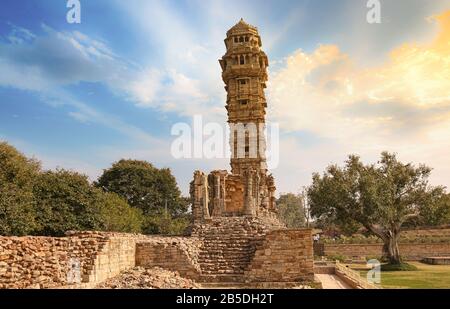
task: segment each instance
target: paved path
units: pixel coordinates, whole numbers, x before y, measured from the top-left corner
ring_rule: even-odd
[[[316,274],[316,276],[321,282],[324,290],[325,289],[350,289],[352,288],[336,275],[332,274]]]

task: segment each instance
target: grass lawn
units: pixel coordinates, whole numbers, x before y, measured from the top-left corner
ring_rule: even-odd
[[[383,288],[427,288],[431,289],[436,288],[450,288],[450,265],[430,265],[417,262],[407,262],[410,264],[414,265],[419,269],[416,271],[383,271],[381,274],[381,284]],[[361,276],[366,277],[367,271],[356,267],[351,267],[354,269],[360,271]]]

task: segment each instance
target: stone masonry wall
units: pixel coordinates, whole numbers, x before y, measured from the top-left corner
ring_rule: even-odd
[[[364,259],[367,257],[380,257],[382,254],[382,244],[324,244],[324,251],[323,253],[325,256],[340,255],[350,258],[357,259]],[[450,243],[425,243],[409,244],[404,243],[399,245],[400,255],[406,260],[421,260],[426,257],[437,256],[450,256]]]
[[[302,229],[300,230],[276,230],[269,232],[266,236],[263,244],[256,250],[255,255],[250,265],[245,273],[246,282],[289,282],[312,281],[314,276],[313,263],[313,258],[312,235],[310,229]]]
[[[101,245],[96,252],[92,255],[88,264],[82,267],[83,272],[82,279],[82,283],[87,283],[91,286],[117,275],[121,272],[135,266],[135,260],[136,244],[141,241],[145,240],[148,236],[136,234],[112,233],[99,233],[99,235],[103,235],[104,239]]]
[[[204,231],[209,231],[205,236],[199,227],[195,232],[199,235],[188,237],[164,237],[129,234],[94,232],[78,232],[68,233],[67,237],[0,237],[0,288],[90,288],[135,266],[152,267],[156,266],[179,272],[182,276],[206,282],[231,281],[242,282],[248,277],[251,282],[287,282],[312,280],[312,243],[310,230],[265,230],[261,222],[250,219],[229,219],[224,226],[220,220],[212,221]]]
[[[32,237],[0,237],[0,288],[50,287],[65,284],[67,279],[68,261],[68,251],[67,253],[68,242],[66,238]]]
[[[170,270],[179,272],[183,276],[193,279],[198,278],[200,270],[198,263],[198,256],[201,243],[198,239],[185,237],[149,237],[145,241],[137,243],[136,248],[136,266],[149,267],[154,267],[156,266]]]
[[[0,237],[0,288],[50,288],[74,285],[83,286],[91,286],[117,274],[121,271],[134,266],[135,242],[146,236],[129,234],[88,232],[81,233],[69,233],[69,237]]]

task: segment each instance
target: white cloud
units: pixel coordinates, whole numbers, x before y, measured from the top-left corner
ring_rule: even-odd
[[[358,153],[367,161],[376,161],[381,151],[386,150],[398,153],[400,159],[417,163],[425,163],[435,168],[432,179],[435,184],[450,185],[448,174],[450,151],[450,46],[448,43],[450,36],[450,10],[437,18],[441,25],[441,30],[432,42],[425,44],[405,44],[391,51],[389,60],[383,64],[370,68],[361,68],[354,64],[352,59],[333,45],[320,46],[310,54],[299,50],[285,59],[285,64],[277,72],[271,72],[268,95],[268,102],[272,105],[268,114],[272,121],[277,121],[285,132],[308,132],[317,142],[313,145],[300,146],[301,137],[297,139],[297,145],[291,140],[282,142],[280,153],[288,154],[289,158],[281,159],[282,164],[290,166],[281,172],[283,178],[293,169],[295,175],[301,174],[304,165],[295,163],[302,157],[317,171],[321,171],[331,162],[342,163],[346,154]]]
[[[209,108],[204,102],[211,99],[211,94],[207,89],[208,85],[202,85],[199,81],[173,69],[142,68],[118,56],[103,42],[94,39],[80,32],[58,32],[43,24],[46,35],[38,37],[25,29],[20,32],[28,31],[28,41],[16,39],[13,44],[0,44],[0,70],[4,73],[0,77],[0,85],[42,92],[48,92],[68,85],[72,85],[81,82],[98,82],[107,85],[112,92],[127,99],[140,107],[149,107],[164,111],[169,111],[185,115],[190,115]],[[17,36],[18,29],[13,34]]]

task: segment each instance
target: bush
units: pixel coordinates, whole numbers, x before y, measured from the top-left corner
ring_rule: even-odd
[[[334,261],[345,262],[348,258],[344,255],[338,254],[334,254],[332,255],[328,255],[327,258],[329,260]]]
[[[175,180],[169,169],[156,169],[149,163],[143,161],[121,160],[103,174],[96,187],[89,182],[87,176],[75,172],[62,169],[42,172],[38,161],[27,158],[10,145],[0,142],[0,235],[28,235],[63,236],[67,230],[93,230],[123,232],[142,232],[174,235],[183,233],[190,224],[190,216],[187,212],[189,204],[186,198],[182,197]],[[162,212],[167,209],[167,215]],[[147,217],[144,218],[143,211]]]
[[[151,234],[174,235],[181,235],[185,234],[186,230],[190,226],[191,220],[189,215],[187,215],[176,217],[171,217],[163,213],[145,217],[143,232],[146,234]]]
[[[101,224],[101,230],[105,231],[109,231],[133,233],[141,233],[142,231],[143,219],[142,212],[138,209],[129,206],[125,199],[114,193],[104,192],[98,189],[96,201],[95,200],[96,206],[100,208]]]
[[[58,236],[62,236],[67,230],[100,230],[102,222],[102,213],[95,200],[96,196],[95,188],[90,185],[87,176],[74,172],[61,169],[54,171],[48,171],[38,176],[34,190],[34,194],[36,201],[36,210],[38,227],[34,233],[39,235]]]
[[[33,231],[36,226],[33,191],[33,183],[36,176],[40,171],[40,164],[36,160],[27,158],[13,147],[4,142],[0,142],[0,235],[15,235],[20,236],[25,235]]]

